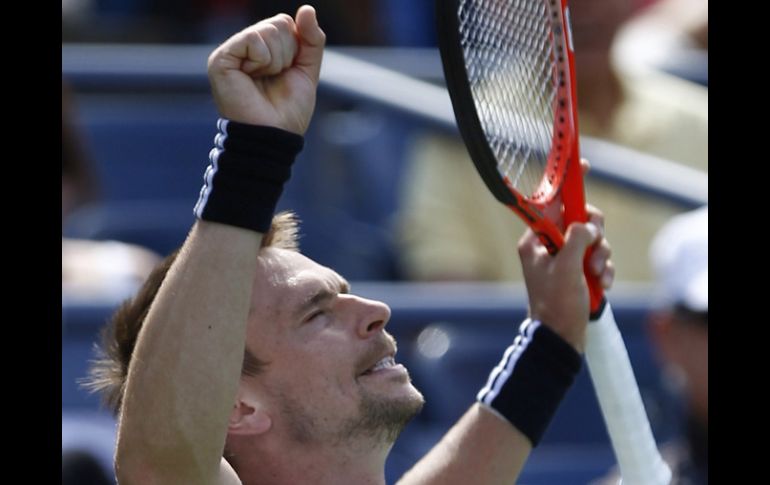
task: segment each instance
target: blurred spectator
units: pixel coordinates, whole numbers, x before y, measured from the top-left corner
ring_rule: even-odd
[[[656,276],[656,305],[650,317],[649,329],[652,342],[664,372],[665,383],[682,399],[685,428],[680,438],[661,447],[661,452],[675,474],[671,485],[699,485],[708,483],[708,208],[704,207],[675,217],[663,227],[654,239],[650,252],[651,260]],[[618,484],[616,470],[598,484]]]
[[[660,0],[642,11],[623,27],[618,34],[613,49],[613,57],[616,64],[627,70],[640,71],[649,71],[662,70],[705,85],[708,85],[708,0]]]
[[[403,190],[398,227],[403,269],[409,278],[421,280],[521,280],[515,242],[526,227],[511,211],[497,202],[483,184],[459,139],[429,135],[417,138],[412,147]],[[570,4],[575,48],[578,95],[579,125],[581,133],[684,164],[708,172],[708,93],[706,88],[663,73],[648,73],[643,76],[617,69],[611,58],[612,42],[620,27],[634,13],[629,0],[575,0]],[[607,238],[612,240],[618,280],[650,280],[649,267],[639,255],[645,252],[653,235],[666,220],[681,210],[674,204],[653,199],[614,185],[588,178],[586,190],[588,201],[603,208],[607,222]]]
[[[130,296],[144,280],[159,259],[155,253],[138,246],[116,241],[102,241],[80,240],[62,237],[62,297],[95,298],[108,295],[112,297],[123,298]],[[74,109],[71,95],[63,81],[62,86],[62,228],[71,213],[85,204],[95,202],[98,197],[98,188],[93,165],[75,125]]]

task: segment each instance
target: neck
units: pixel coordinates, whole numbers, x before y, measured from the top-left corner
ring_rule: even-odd
[[[366,485],[385,485],[384,467],[387,456],[392,446],[392,442],[386,445],[369,443],[347,443],[338,446],[327,443],[311,444],[293,442],[291,443],[278,443],[251,454],[248,460],[240,460],[237,472],[244,485],[269,483],[275,485],[305,483],[311,483],[319,485],[346,483]]]

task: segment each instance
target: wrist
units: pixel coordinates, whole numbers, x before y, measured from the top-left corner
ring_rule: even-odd
[[[477,400],[482,404],[488,406],[522,432],[536,446],[539,442],[560,403],[580,369],[582,360],[573,347],[550,329],[537,320],[526,319],[521,325],[519,334],[505,352],[503,358],[490,374],[487,384],[477,395]]]
[[[573,311],[575,312],[559,312],[545,311],[539,312],[534,310],[529,314],[532,320],[540,322],[559,337],[581,355],[584,353],[586,327],[588,319],[589,310],[587,304],[584,309]]]
[[[269,228],[278,200],[291,173],[291,167],[303,144],[303,139],[300,135],[270,126],[256,126],[220,118],[217,124],[218,129],[214,146],[209,155],[210,163],[204,175],[204,184],[194,211],[196,217],[203,220],[225,224],[264,233]]]

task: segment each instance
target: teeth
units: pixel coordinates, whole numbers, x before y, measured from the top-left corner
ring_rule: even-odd
[[[371,368],[370,372],[374,372],[382,369],[389,368],[395,366],[395,361],[392,356],[387,356],[379,361]]]

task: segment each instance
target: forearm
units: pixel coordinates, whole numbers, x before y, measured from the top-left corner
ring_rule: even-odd
[[[477,395],[478,401],[416,467],[406,475],[404,483],[475,483],[482,484],[513,483],[520,472],[532,448],[539,443],[558,406],[580,368],[581,362],[579,354],[564,340],[540,322],[527,319],[519,326],[519,333],[503,354],[501,361],[492,370],[486,384]]]
[[[471,483],[482,485],[491,484],[509,484],[514,483],[531,451],[532,447],[528,439],[510,423],[483,405],[476,403],[466,413],[428,454],[421,460],[399,481],[399,485],[452,484],[463,485]]]
[[[162,284],[142,326],[128,371],[118,436],[117,459],[118,475],[133,483],[215,483],[228,429],[229,418],[235,403],[243,363],[247,322],[263,233],[269,230],[277,202],[303,143],[303,136],[312,115],[325,37],[310,6],[303,6],[297,11],[296,21],[284,13],[259,22],[231,36],[208,57],[208,74],[220,118],[202,192],[194,210],[198,220]]]
[[[118,465],[140,461],[142,469],[155,469],[162,474],[162,467],[173,465],[176,472],[185,469],[198,478],[216,471],[225,441],[228,417],[232,408],[241,370],[247,319],[258,251],[262,236],[257,232],[200,220],[195,225],[151,306],[140,334],[129,371],[120,424],[117,453]]]

